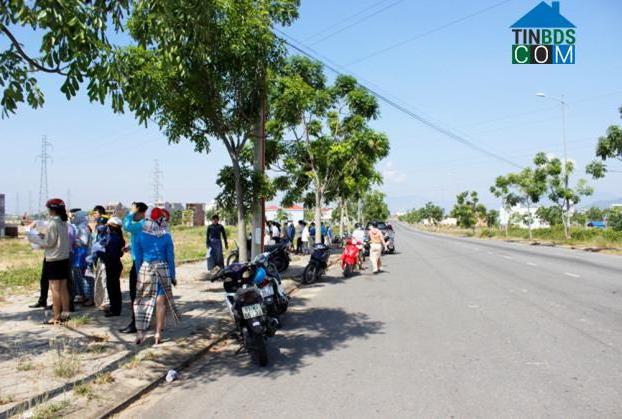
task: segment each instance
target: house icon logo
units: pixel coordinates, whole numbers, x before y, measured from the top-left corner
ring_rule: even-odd
[[[576,26],[563,16],[560,12],[560,1],[553,1],[550,5],[542,1],[510,27],[513,33],[512,64],[574,64],[576,56]]]

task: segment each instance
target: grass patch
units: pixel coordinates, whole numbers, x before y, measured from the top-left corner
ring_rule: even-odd
[[[3,405],[13,403],[15,400],[14,396],[10,395],[0,395],[0,405]]]
[[[18,359],[17,367],[17,371],[23,371],[21,372],[30,371],[36,368],[34,363],[32,362],[30,358],[26,357],[25,357]]]
[[[68,323],[70,327],[77,328],[81,326],[87,325],[92,321],[92,317],[88,315],[81,315],[77,316],[72,316]]]
[[[106,373],[101,373],[97,375],[97,376],[93,382],[97,385],[101,385],[110,384],[115,382],[115,379],[110,372],[104,372]]]
[[[33,413],[32,419],[53,419],[60,418],[63,416],[61,412],[71,404],[68,400],[64,400],[59,402],[50,403],[37,407]]]
[[[90,401],[98,397],[97,396],[96,394],[93,390],[91,385],[87,383],[82,383],[84,384],[79,384],[75,386],[74,385],[73,392],[74,394],[85,398]]]
[[[109,346],[107,343],[103,342],[96,342],[89,344],[86,349],[86,352],[94,354],[101,354],[105,353],[109,350]]]
[[[68,379],[73,377],[79,373],[80,369],[80,361],[74,353],[67,351],[58,354],[56,361],[54,362],[53,369],[55,375],[60,378]]]
[[[155,354],[152,350],[147,350],[136,355],[131,358],[124,366],[124,368],[129,369],[135,369],[140,366],[140,362],[154,360],[155,358]]]

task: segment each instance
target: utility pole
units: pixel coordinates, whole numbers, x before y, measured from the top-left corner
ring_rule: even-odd
[[[566,192],[569,187],[569,174],[567,169],[568,161],[567,152],[566,129],[566,103],[563,95],[561,95],[561,101],[560,99],[562,118],[562,135],[564,155],[564,181]],[[566,199],[566,204],[565,213],[567,230],[566,231],[566,236],[569,237],[570,217],[570,203],[569,199]]]
[[[159,165],[159,161],[154,159],[153,182],[153,192],[154,206],[158,206],[162,201],[161,191],[162,187],[161,178],[162,172]]]
[[[41,160],[40,181],[39,198],[37,211],[39,212],[43,211],[45,203],[49,198],[48,193],[48,160],[52,160],[48,150],[52,145],[48,140],[47,136],[44,135],[42,138],[41,147],[41,154],[37,157]]]
[[[262,98],[261,106],[257,130],[256,140],[254,146],[254,153],[255,157],[254,166],[254,170],[262,176],[265,172],[265,141],[266,107],[265,98]],[[251,258],[263,252],[264,244],[265,207],[265,200],[260,198],[253,215],[252,229]]]

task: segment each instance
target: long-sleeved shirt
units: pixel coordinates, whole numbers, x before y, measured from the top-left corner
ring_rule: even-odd
[[[123,249],[125,245],[125,241],[120,233],[116,231],[111,230],[108,241],[105,246],[105,257],[107,261],[112,261],[116,259],[120,259],[123,255]]]
[[[67,223],[61,220],[59,216],[53,216],[48,225],[48,231],[44,238],[40,247],[44,249],[44,254],[46,261],[57,261],[67,259],[70,257],[71,245],[69,238],[68,228]]]
[[[227,242],[226,231],[223,225],[219,224],[211,224],[207,227],[206,240],[206,246],[210,248],[210,241],[213,240],[220,240],[220,239],[224,240],[225,247],[227,247]]]
[[[175,280],[175,267],[174,246],[171,235],[169,233],[159,236],[153,235],[142,232],[136,237],[133,251],[135,255],[135,265],[138,272],[143,262],[167,262],[171,279]]]
[[[124,217],[123,222],[123,229],[130,234],[130,244],[131,242],[130,251],[133,260],[136,261],[135,249],[138,237],[142,232],[144,224],[144,219],[137,221],[133,221],[134,213],[129,213]]]

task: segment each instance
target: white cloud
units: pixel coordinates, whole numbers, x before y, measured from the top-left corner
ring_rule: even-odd
[[[404,182],[406,179],[406,174],[402,173],[396,169],[392,161],[388,161],[385,165],[381,172],[385,182],[400,183]]]

